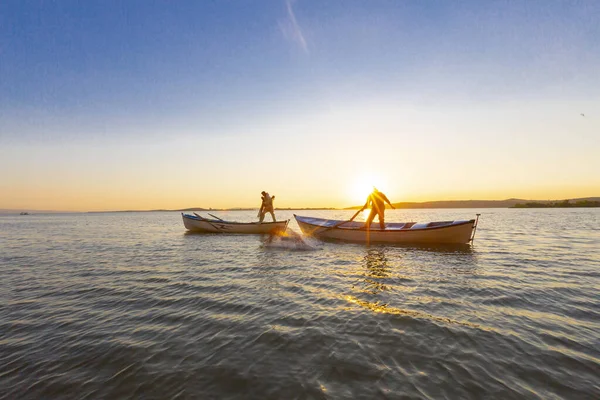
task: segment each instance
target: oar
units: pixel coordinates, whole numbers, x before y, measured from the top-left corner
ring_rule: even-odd
[[[205,218],[194,212],[192,213],[195,215],[204,222],[209,224],[210,225],[215,229],[218,231],[221,231],[221,229],[220,229],[211,223]],[[209,215],[211,215],[210,213]]]
[[[342,225],[350,222],[354,220],[363,209],[362,208],[358,210],[349,220],[340,222],[340,223],[335,224],[332,226],[328,227],[322,231],[321,232],[321,233],[338,227]]]
[[[220,218],[209,213],[206,213],[209,215],[221,221],[225,221],[224,220]]]

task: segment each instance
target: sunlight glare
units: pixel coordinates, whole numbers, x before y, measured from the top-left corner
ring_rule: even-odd
[[[362,220],[366,221],[369,215],[371,210],[370,209],[366,209],[361,213],[362,219]]]
[[[353,182],[351,191],[352,201],[356,202],[362,205],[366,200],[368,196],[373,190],[374,186],[380,190],[384,190],[385,183],[382,177],[371,174],[363,174],[355,178]]]

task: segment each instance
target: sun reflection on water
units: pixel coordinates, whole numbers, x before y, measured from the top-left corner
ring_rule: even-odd
[[[369,248],[363,259],[363,264],[365,267],[364,277],[365,276],[364,281],[368,286],[366,291],[372,294],[376,294],[385,290],[389,290],[389,286],[384,283],[384,279],[390,277],[391,270],[388,264],[388,260],[385,253],[385,249],[379,248]]]

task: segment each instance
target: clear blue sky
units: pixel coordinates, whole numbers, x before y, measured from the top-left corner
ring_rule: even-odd
[[[599,195],[600,69],[600,1],[217,1],[46,1],[4,0],[0,7],[0,208],[110,209],[203,206],[224,207],[253,205],[261,189],[279,192],[282,206],[346,206],[358,200],[349,196],[358,180],[381,182],[394,201],[457,198],[491,198],[514,197],[545,198]],[[201,188],[189,184],[195,180],[204,183]]]

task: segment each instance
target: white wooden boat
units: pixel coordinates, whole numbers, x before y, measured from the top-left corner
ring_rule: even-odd
[[[473,240],[476,227],[476,220],[441,221],[437,222],[416,223],[412,222],[404,223],[385,223],[385,229],[381,229],[378,222],[372,223],[370,229],[363,229],[364,223],[360,222],[346,222],[339,220],[333,220],[300,216],[294,215],[297,222],[303,233],[321,239],[327,239],[361,243],[424,243],[447,244],[466,244]]]
[[[229,233],[256,234],[264,234],[282,232],[286,230],[289,220],[273,222],[265,222],[261,223],[257,222],[246,223],[242,222],[225,221],[217,218],[213,219],[205,218],[199,215],[182,214],[183,222],[186,229],[196,232]]]

